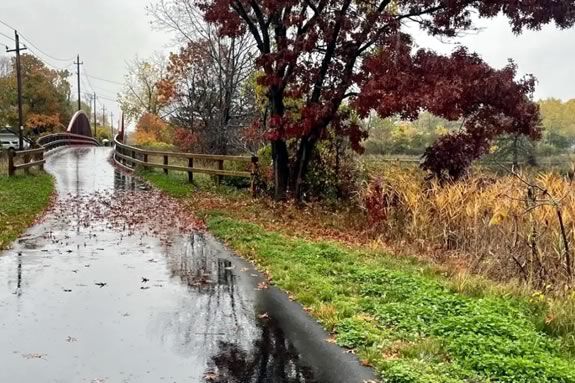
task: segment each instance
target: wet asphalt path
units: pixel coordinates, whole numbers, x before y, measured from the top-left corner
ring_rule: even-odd
[[[372,379],[370,371],[359,366],[352,356],[325,341],[327,335],[299,307],[275,288],[262,288],[262,276],[249,264],[235,256],[185,218],[171,202],[130,177],[122,174],[108,163],[109,148],[75,148],[64,150],[49,157],[46,169],[57,178],[58,201],[45,217],[14,244],[13,249],[0,254],[0,382],[35,383],[195,382],[350,383]],[[161,214],[153,210],[158,204],[166,207]]]

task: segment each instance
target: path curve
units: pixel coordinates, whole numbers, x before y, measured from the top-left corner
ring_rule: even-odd
[[[262,278],[252,265],[235,256],[209,235],[197,229],[195,221],[183,216],[174,203],[114,168],[109,162],[110,148],[67,148],[49,157],[46,168],[56,179],[59,200],[43,219],[18,240],[13,249],[0,254],[0,382],[100,383],[131,382],[143,383],[177,382],[360,383],[374,378],[371,371],[360,366],[354,357],[326,341],[327,335],[300,307],[275,288],[257,290]],[[150,207],[154,204],[167,205],[167,211],[154,212]]]

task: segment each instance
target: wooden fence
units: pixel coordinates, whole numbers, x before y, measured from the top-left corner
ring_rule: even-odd
[[[44,155],[45,151],[45,148],[41,147],[39,148],[22,151],[14,151],[10,150],[8,153],[8,176],[14,176],[16,171],[21,169],[28,172],[31,167],[37,166],[42,170],[45,163]],[[22,164],[16,164],[18,159],[22,159]]]
[[[171,170],[185,172],[188,174],[188,181],[193,183],[194,173],[211,175],[216,177],[217,184],[220,184],[225,176],[234,177],[247,178],[251,180],[251,189],[254,196],[256,193],[256,186],[259,169],[257,156],[244,156],[216,155],[146,150],[127,145],[119,142],[116,136],[114,140],[115,145],[114,158],[115,162],[130,170],[134,170],[136,166],[140,166],[144,168],[151,168],[162,169],[166,175]],[[227,162],[245,164],[250,164],[250,171],[232,170],[225,170],[224,163]],[[213,163],[215,167],[206,167],[198,166],[198,162],[204,165],[207,163]],[[161,163],[150,161],[154,157],[158,157],[162,159]],[[187,166],[176,165],[174,160],[178,160],[179,163],[187,164]]]
[[[8,153],[8,176],[14,176],[17,170],[24,170],[28,172],[30,168],[37,166],[42,170],[45,163],[44,157],[47,152],[58,147],[70,145],[83,145],[98,146],[100,145],[96,139],[90,137],[67,133],[57,133],[40,137],[37,141],[38,148],[21,151],[16,151],[10,150]]]

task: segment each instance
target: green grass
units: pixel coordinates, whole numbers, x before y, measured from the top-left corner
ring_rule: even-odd
[[[426,266],[409,259],[397,259],[381,253],[348,249],[331,243],[306,241],[264,231],[256,225],[238,221],[214,212],[208,219],[208,229],[244,256],[253,260],[271,275],[275,284],[294,295],[297,301],[310,308],[327,330],[333,333],[339,345],[356,350],[360,358],[366,360],[375,367],[385,382],[507,382],[512,383],[575,382],[575,358],[566,344],[566,339],[574,334],[552,335],[553,331],[544,324],[548,307],[541,302],[510,294],[491,292],[467,294],[459,292],[454,283]]]
[[[49,203],[54,189],[52,177],[44,172],[33,175],[20,175],[13,177],[0,175],[0,249],[5,248],[23,232],[26,228],[32,224],[38,215]]]
[[[224,176],[224,181],[220,186],[214,182],[213,177],[203,174],[194,174],[194,183],[189,183],[187,173],[183,172],[170,171],[169,175],[165,175],[161,170],[150,170],[138,169],[138,175],[144,178],[156,187],[160,189],[169,195],[176,198],[183,198],[192,196],[194,192],[200,189],[204,191],[210,191],[230,197],[235,195],[238,196],[243,192],[232,186],[226,184],[227,180]]]
[[[184,173],[171,174],[167,176],[160,172],[148,170],[139,170],[138,174],[143,177],[157,187],[171,196],[178,198],[188,197],[193,193],[196,186],[195,185],[184,182]]]
[[[279,287],[291,293],[297,301],[310,308],[312,313],[335,338],[339,345],[356,350],[359,357],[374,366],[384,381],[392,383],[411,382],[433,383],[438,382],[575,382],[575,297],[553,300],[519,286],[499,285],[483,278],[461,275],[450,277],[414,259],[393,257],[377,251],[343,247],[334,243],[309,241],[264,231],[261,227],[229,217],[231,213],[219,212],[196,202],[197,214],[207,218],[208,229],[245,257],[252,260],[268,272]],[[156,186],[175,197],[192,199],[197,189],[214,191],[223,198],[231,200],[238,193],[224,186],[215,187],[209,177],[198,179],[195,185],[186,184],[184,175],[147,172],[143,175]]]

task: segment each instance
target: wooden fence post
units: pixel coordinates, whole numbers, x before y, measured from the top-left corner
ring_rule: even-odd
[[[253,198],[257,197],[257,185],[259,177],[259,158],[256,156],[252,156],[251,161],[251,184],[252,196]]]
[[[8,153],[8,172],[9,176],[14,176],[15,172],[14,163],[14,157],[15,153],[14,150],[9,150]]]
[[[188,173],[188,177],[189,183],[192,183],[193,181],[193,171],[190,169],[193,169],[194,165],[194,161],[192,157],[188,158],[188,169],[189,167]]]
[[[132,160],[133,158],[135,161],[136,155],[136,154],[134,150],[132,150],[131,153]],[[135,168],[136,166],[136,162],[134,161],[132,161],[132,168]]]
[[[24,160],[24,164],[26,164],[30,163],[31,159],[31,158],[30,154],[26,154],[23,156]],[[29,166],[28,168],[27,166],[24,170],[26,174],[30,174]]]
[[[164,155],[164,165],[168,165],[169,164],[168,155]],[[165,174],[167,175],[168,174],[168,170],[169,169],[165,168],[163,169]]]
[[[44,159],[44,151],[43,151],[39,153],[38,152],[37,159],[39,161],[43,161]],[[40,170],[43,171],[44,169],[44,165],[43,163],[39,165]]]
[[[145,153],[143,155],[143,160],[146,164],[148,161],[148,155],[149,154]]]
[[[217,160],[218,162],[218,170],[224,170],[224,161],[220,159],[221,160]],[[223,176],[222,175],[218,175],[217,178],[217,184],[219,185],[221,184],[223,180]]]

